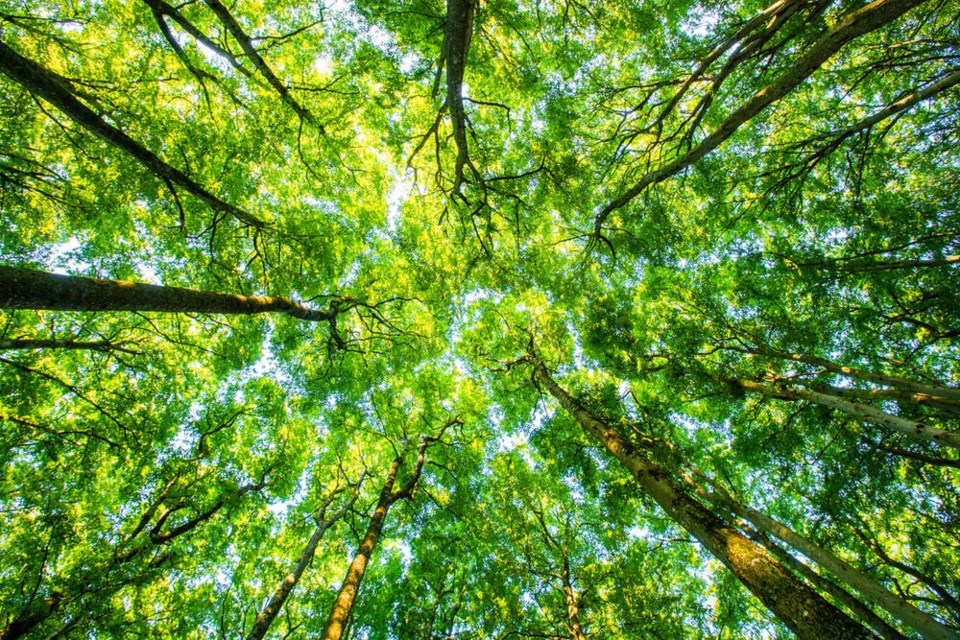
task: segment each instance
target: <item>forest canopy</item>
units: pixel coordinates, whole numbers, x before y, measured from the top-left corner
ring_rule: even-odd
[[[336,638],[444,640],[542,638],[960,638],[960,5],[950,0],[601,0],[186,0],[0,0],[0,638]]]

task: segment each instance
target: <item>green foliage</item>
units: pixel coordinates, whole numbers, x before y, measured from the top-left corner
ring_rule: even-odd
[[[960,264],[958,14],[956,3],[927,2],[849,42],[773,104],[730,128],[738,109],[784,75],[855,7],[844,3],[797,2],[767,3],[489,0],[475,3],[462,94],[471,166],[457,185],[458,151],[447,84],[447,2],[420,0],[333,2],[246,0],[227,5],[267,67],[261,69],[206,3],[23,0],[0,2],[1,46],[39,64],[90,112],[228,204],[266,222],[258,229],[216,209],[23,85],[0,63],[0,261],[3,265],[252,296],[278,296],[337,312],[333,323],[284,316],[0,309],[0,637],[241,637],[300,555],[329,496],[327,515],[358,499],[330,529],[267,637],[318,637],[394,458],[402,456],[399,486],[414,474],[417,446],[455,416],[463,419],[429,447],[415,498],[394,504],[351,615],[350,638],[565,638],[629,638],[786,637],[789,631],[654,502],[531,376],[534,355],[576,397],[677,479],[706,477],[857,567],[944,624],[960,629],[960,478],[956,451],[799,393],[813,391],[954,434],[960,431]],[[684,159],[719,130],[725,141],[611,208],[632,186]]]

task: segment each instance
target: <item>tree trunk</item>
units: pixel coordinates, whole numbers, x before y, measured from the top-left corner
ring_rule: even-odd
[[[804,54],[786,71],[752,96],[740,107],[732,113],[710,134],[684,155],[658,169],[647,173],[625,193],[610,203],[596,216],[595,226],[598,232],[610,214],[626,205],[649,186],[662,182],[698,161],[722,144],[744,124],[804,82],[812,74],[851,40],[875,30],[899,17],[911,9],[921,4],[925,0],[876,0],[871,3],[843,16],[835,26],[804,50]]]
[[[136,353],[138,352],[123,347],[108,340],[88,341],[53,339],[0,339],[0,351],[17,350],[50,349],[77,350],[88,350],[105,352],[118,351],[129,353]]]
[[[853,566],[765,514],[741,503],[721,489],[715,492],[706,492],[702,494],[716,504],[722,505],[764,533],[778,538],[816,563],[897,618],[917,631],[925,638],[933,640],[960,640],[960,636],[887,589]]]
[[[870,272],[943,267],[950,266],[960,263],[960,255],[949,255],[943,258],[929,259],[876,260],[871,262],[864,256],[853,256],[848,258],[826,259],[821,261],[800,263],[787,259],[791,264],[800,268],[835,270],[842,273],[851,274]],[[948,76],[952,86],[960,82],[960,70]],[[861,129],[855,126],[850,128],[855,132]],[[825,136],[842,134],[832,133]],[[852,262],[858,258],[861,262]]]
[[[55,77],[42,66],[22,56],[0,41],[0,70],[31,93],[49,102],[71,119],[97,137],[131,156],[157,176],[181,187],[217,211],[231,215],[244,224],[258,228],[264,227],[266,223],[251,214],[220,199],[178,169],[167,163],[118,128],[107,123],[93,111],[79,101],[65,81]]]
[[[960,448],[960,434],[947,431],[887,413],[871,406],[846,400],[826,393],[793,387],[775,387],[749,380],[735,380],[736,384],[747,390],[758,392],[768,397],[790,401],[807,400],[847,414],[862,422],[879,424],[912,438],[927,440],[955,448]]]
[[[826,638],[876,638],[874,634],[829,603],[790,572],[759,545],[748,538],[687,494],[679,484],[659,465],[637,450],[613,428],[588,411],[553,380],[541,361],[534,361],[534,377],[564,407],[586,432],[598,439],[608,451],[628,469],[641,487],[674,520],[691,534],[734,573],[760,601],[802,639],[819,640]]]
[[[875,630],[885,640],[908,640],[905,636],[887,623],[863,603],[850,593],[838,585],[820,575],[809,566],[793,556],[764,535],[754,531],[753,533],[747,532],[750,537],[757,541],[782,562],[823,592],[829,593],[834,599],[843,604],[863,621]]]
[[[307,321],[333,321],[337,313],[333,310],[315,310],[284,297],[238,295],[120,281],[61,275],[21,268],[0,266],[0,308],[10,308],[73,311],[144,311],[178,313],[237,314],[282,313]]]
[[[59,594],[54,594],[53,596],[35,603],[31,608],[21,613],[0,630],[0,640],[17,640],[24,637],[37,626],[51,617],[59,610],[63,597]]]
[[[562,590],[565,598],[567,609],[567,624],[570,635],[570,640],[586,640],[586,636],[584,635],[579,615],[580,606],[576,591],[574,589],[570,577],[569,562],[565,557],[562,575]]]
[[[869,371],[837,364],[827,359],[800,353],[788,353],[760,347],[756,349],[745,350],[756,355],[800,362],[823,368],[831,372],[849,377],[895,387],[904,390],[939,397],[945,397],[955,402],[960,402],[960,389],[925,383],[901,377],[876,373]]]
[[[879,401],[890,400],[928,406],[943,411],[957,413],[960,409],[960,403],[943,394],[936,395],[909,391],[893,388],[879,389],[843,388],[813,381],[801,383],[811,389],[838,397],[849,398],[860,401]]]
[[[436,436],[425,436],[421,441],[415,467],[408,481],[398,491],[393,489],[402,459],[398,457],[392,463],[386,480],[380,494],[376,508],[363,539],[352,561],[324,628],[321,640],[338,640],[343,637],[350,618],[350,614],[354,603],[367,565],[380,537],[390,506],[399,499],[414,499],[425,460],[426,450],[431,444],[440,440],[447,428],[455,424],[463,425],[462,419],[458,417],[446,421]]]
[[[445,50],[444,55],[446,66],[447,98],[446,103],[450,113],[454,140],[457,150],[454,191],[458,191],[463,181],[465,166],[472,166],[469,154],[465,113],[462,94],[466,59],[472,37],[473,19],[476,0],[447,0],[447,17],[445,37]]]
[[[356,501],[359,492],[355,492],[351,500],[340,510],[328,519],[321,519],[291,572],[281,581],[267,603],[258,615],[252,628],[245,640],[262,640],[307,567],[312,560],[320,541],[327,530],[343,517]],[[332,501],[337,493],[333,493],[325,503],[322,512]]]
[[[401,458],[396,458],[392,463],[378,500],[375,511],[369,522],[366,532],[358,549],[351,562],[321,636],[322,640],[339,640],[343,634],[369,560],[379,540],[390,507],[397,498],[397,494],[393,494],[393,488],[401,462]]]

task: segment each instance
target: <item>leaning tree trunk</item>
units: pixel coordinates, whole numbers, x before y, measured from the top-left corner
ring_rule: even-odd
[[[906,636],[891,626],[862,602],[842,587],[817,573],[814,569],[792,555],[764,534],[755,530],[747,530],[747,522],[739,523],[747,535],[761,544],[772,554],[787,566],[792,569],[821,591],[829,594],[838,602],[843,604],[857,617],[875,630],[885,640],[907,640]]]
[[[802,384],[807,388],[834,396],[849,399],[855,402],[884,401],[892,400],[901,404],[906,403],[925,406],[944,412],[955,414],[960,413],[960,402],[951,398],[946,394],[939,394],[923,393],[893,388],[877,389],[847,388],[839,387],[816,381],[803,381]]]
[[[129,155],[160,178],[168,182],[179,186],[199,199],[215,210],[230,215],[242,223],[257,228],[267,226],[264,221],[236,206],[222,200],[181,171],[169,164],[118,128],[106,122],[77,98],[67,81],[56,76],[40,65],[16,52],[0,41],[0,71],[22,86],[32,94],[49,102],[72,120],[100,139]]]
[[[716,492],[698,492],[709,500],[728,509],[751,524],[763,533],[777,538],[816,563],[897,618],[917,631],[925,638],[936,640],[960,640],[960,635],[943,625],[908,602],[890,591],[855,567],[767,515],[737,501],[724,490],[718,487]]]
[[[564,407],[586,432],[598,439],[612,455],[628,469],[641,487],[669,516],[690,533],[733,572],[742,583],[775,615],[802,639],[819,640],[826,638],[877,638],[871,632],[825,600],[762,548],[686,493],[679,483],[671,478],[666,470],[636,449],[617,431],[586,409],[553,380],[542,362],[534,360],[534,377]]]
[[[745,349],[749,353],[765,357],[800,362],[825,369],[830,372],[863,381],[872,382],[893,387],[899,389],[955,402],[960,402],[960,389],[934,384],[921,382],[903,377],[884,374],[839,364],[830,360],[808,354],[783,352],[768,348],[761,347]]]
[[[944,430],[888,413],[868,405],[851,401],[823,392],[793,387],[774,387],[751,380],[736,380],[735,383],[746,390],[758,392],[768,397],[789,401],[804,400],[814,402],[828,408],[840,411],[849,415],[861,422],[878,424],[911,438],[931,441],[955,448],[960,448],[960,434]]]
[[[60,275],[28,269],[0,266],[0,308],[76,311],[128,311],[224,314],[255,314],[272,312],[283,313],[304,320],[329,322],[336,318],[336,309],[312,309],[288,298],[268,296],[248,296],[112,280]]]
[[[459,417],[447,421],[436,436],[423,437],[419,449],[416,465],[411,476],[401,489],[394,491],[393,488],[402,459],[398,457],[392,462],[388,475],[380,494],[375,511],[369,522],[367,530],[347,572],[322,633],[321,640],[339,640],[344,634],[367,565],[380,537],[387,516],[391,505],[401,499],[414,499],[425,460],[426,450],[433,443],[439,441],[446,429],[455,424],[463,424]]]
[[[392,463],[386,480],[381,491],[374,513],[369,522],[368,527],[360,545],[351,562],[321,636],[322,640],[339,640],[342,636],[353,606],[369,560],[380,538],[385,521],[391,506],[396,500],[393,488],[401,462],[401,458],[396,458]]]
[[[353,506],[359,493],[359,485],[354,492],[352,498],[339,511],[329,518],[324,518],[323,515],[339,491],[333,492],[327,499],[322,507],[317,525],[308,542],[290,573],[281,581],[267,603],[259,613],[251,630],[245,640],[262,640],[313,558],[317,548],[325,532],[345,515]]]

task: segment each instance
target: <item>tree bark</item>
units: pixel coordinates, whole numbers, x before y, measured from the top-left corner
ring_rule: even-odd
[[[49,102],[71,119],[97,137],[129,155],[160,178],[183,188],[216,211],[230,215],[243,224],[262,229],[267,223],[249,213],[220,199],[178,169],[167,163],[118,128],[105,122],[93,111],[78,100],[67,83],[56,77],[45,68],[15,51],[0,41],[0,70],[31,93]]]
[[[0,640],[17,640],[24,637],[37,626],[51,617],[59,610],[63,597],[59,594],[55,594],[50,597],[36,603],[29,609],[16,617],[0,630]]]
[[[368,563],[381,535],[383,526],[391,506],[396,500],[393,488],[401,462],[401,458],[396,458],[392,463],[378,500],[374,513],[369,522],[368,527],[360,545],[350,564],[321,636],[322,640],[338,640],[342,637]]]
[[[289,106],[300,118],[308,122],[313,122],[313,117],[311,113],[294,99],[289,90],[274,73],[253,45],[252,41],[239,23],[224,5],[218,0],[205,0],[206,3],[240,46],[253,65],[274,89],[279,95],[283,102]]]
[[[367,565],[380,537],[387,515],[392,504],[401,499],[414,499],[425,460],[426,450],[433,443],[439,441],[446,429],[455,424],[463,424],[462,420],[458,417],[446,422],[436,436],[424,437],[421,442],[415,467],[410,477],[403,487],[397,490],[393,489],[402,460],[399,456],[392,463],[378,500],[374,513],[369,522],[367,530],[347,572],[322,633],[321,640],[339,640],[344,635],[357,594]]]
[[[935,384],[924,383],[902,377],[876,373],[862,369],[841,365],[826,359],[801,353],[789,353],[761,347],[743,350],[755,355],[799,362],[822,368],[834,373],[857,379],[895,387],[900,389],[930,396],[947,398],[951,401],[960,402],[960,389],[953,388]]]
[[[586,640],[586,635],[584,634],[582,624],[580,620],[580,604],[578,596],[572,584],[570,577],[569,561],[565,556],[563,570],[561,576],[562,584],[562,588],[567,608],[567,624],[570,635],[570,640]]]
[[[599,440],[611,454],[627,468],[644,491],[658,503],[663,510],[733,572],[742,583],[775,615],[802,639],[819,640],[826,638],[877,638],[874,634],[829,603],[789,571],[758,544],[749,539],[685,492],[679,483],[671,478],[663,468],[636,449],[618,432],[586,409],[554,381],[541,361],[534,359],[534,378],[564,407],[586,432]]]
[[[917,259],[912,260],[880,261],[857,265],[840,267],[840,270],[851,273],[862,272],[884,271],[904,269],[929,268],[954,265],[960,262],[960,255],[951,255],[940,259],[931,259],[927,260]],[[960,76],[960,72],[958,72],[952,75]]]
[[[775,387],[749,380],[735,380],[737,384],[746,390],[758,392],[768,397],[790,401],[807,400],[828,408],[844,412],[862,422],[876,423],[912,438],[927,440],[955,448],[960,448],[960,433],[955,433],[890,414],[865,404],[853,402],[826,393],[793,387]]]
[[[89,350],[105,352],[114,351],[120,351],[128,353],[137,353],[107,340],[88,341],[53,339],[0,339],[0,351],[15,350],[50,349],[77,350]]]
[[[837,387],[823,383],[810,381],[801,383],[810,389],[838,397],[849,398],[857,400],[872,400],[876,401],[893,400],[915,404],[923,405],[955,413],[960,410],[960,402],[955,401],[947,395],[941,394],[936,395],[927,393],[922,393],[892,388],[882,389],[866,389]]]
[[[936,640],[960,640],[960,636],[911,604],[890,591],[853,566],[765,514],[735,500],[722,489],[715,492],[704,492],[704,496],[713,502],[729,509],[764,533],[778,538],[816,563],[903,622],[917,631],[925,638]]]
[[[814,569],[793,556],[764,535],[755,531],[753,533],[747,532],[750,537],[757,541],[782,562],[823,592],[829,593],[836,600],[844,605],[863,621],[875,630],[885,640],[908,640],[905,636],[887,623],[863,603],[850,593],[835,583],[818,574]]]
[[[356,500],[359,492],[355,491],[351,500],[340,510],[328,519],[321,519],[303,550],[298,560],[291,571],[279,584],[267,603],[259,613],[251,630],[245,640],[262,640],[313,558],[320,541],[327,530],[343,517],[352,507]],[[325,503],[321,514],[329,505],[336,495],[335,491]]]
[[[450,112],[454,140],[457,150],[454,191],[458,191],[463,181],[465,167],[472,166],[469,154],[466,125],[466,119],[462,94],[466,59],[472,37],[473,21],[476,0],[447,0],[447,20],[445,36],[445,54],[447,93],[447,106]]]
[[[752,96],[741,106],[728,116],[714,131],[688,152],[663,167],[647,173],[621,196],[611,202],[595,217],[595,229],[598,234],[607,218],[614,212],[627,204],[647,188],[671,177],[700,160],[723,143],[744,124],[797,87],[851,40],[875,30],[896,19],[911,9],[921,4],[925,0],[877,0],[843,16],[835,26],[809,47],[793,66]]]
[[[70,311],[130,311],[182,313],[236,314],[283,313],[299,319],[317,322],[334,320],[337,313],[335,309],[313,309],[284,297],[239,295],[121,281],[61,275],[21,268],[0,266],[0,308],[36,309]]]

